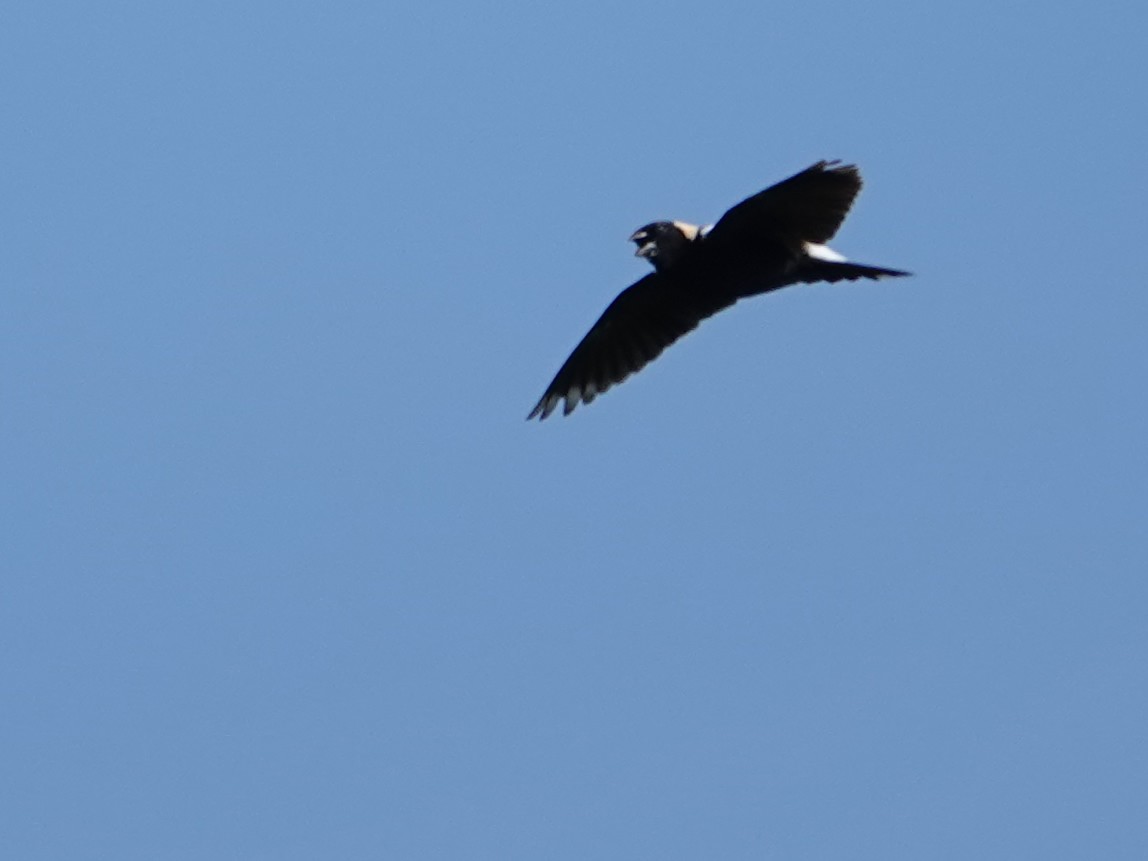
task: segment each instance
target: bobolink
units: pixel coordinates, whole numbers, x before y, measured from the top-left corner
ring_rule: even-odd
[[[701,227],[679,221],[655,222],[638,229],[630,238],[637,246],[636,255],[647,259],[656,270],[627,288],[613,301],[567,359],[527,419],[546,419],[564,399],[564,415],[635,373],[706,318],[742,299],[793,284],[905,276],[908,272],[853,263],[824,245],[838,230],[863,184],[856,166],[822,160],[803,171],[744,200],[726,212],[713,226]]]

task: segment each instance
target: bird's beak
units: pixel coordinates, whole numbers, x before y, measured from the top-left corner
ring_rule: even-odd
[[[639,246],[635,252],[635,256],[647,258],[651,257],[656,250],[656,246],[654,242],[647,242],[648,234],[645,230],[638,230],[628,240],[635,243]]]

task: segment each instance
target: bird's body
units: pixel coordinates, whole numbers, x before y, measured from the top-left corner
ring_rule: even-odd
[[[650,223],[630,236],[638,246],[637,255],[647,258],[655,270],[625,290],[613,301],[568,358],[528,418],[547,418],[564,399],[564,415],[644,367],[667,347],[706,318],[742,299],[792,284],[902,276],[907,272],[852,263],[824,245],[836,232],[862,185],[857,167],[822,161],[734,206],[709,228],[678,221]]]

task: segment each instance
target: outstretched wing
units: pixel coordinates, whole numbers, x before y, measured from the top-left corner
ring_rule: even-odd
[[[729,209],[715,225],[707,237],[707,241],[717,242],[750,240],[757,237],[797,242],[825,243],[837,232],[862,186],[860,175],[855,165],[843,165],[835,161],[820,161],[805,170],[764,190]]]
[[[568,358],[527,418],[547,418],[564,399],[564,415],[570,414],[580,402],[589,404],[597,396],[641,369],[659,355],[667,347],[694,328],[704,319],[735,302],[737,297],[720,291],[710,293],[690,289],[686,281],[653,272],[626,289],[611,303]]]

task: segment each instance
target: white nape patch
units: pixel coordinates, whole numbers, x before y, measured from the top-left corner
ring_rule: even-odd
[[[825,245],[805,242],[805,251],[808,256],[815,259],[828,262],[846,262],[847,258]]]
[[[704,238],[713,228],[715,224],[710,224],[701,227],[698,232],[698,238]]]
[[[673,221],[672,224],[690,241],[697,239],[702,232],[702,229],[695,225],[680,221]]]

